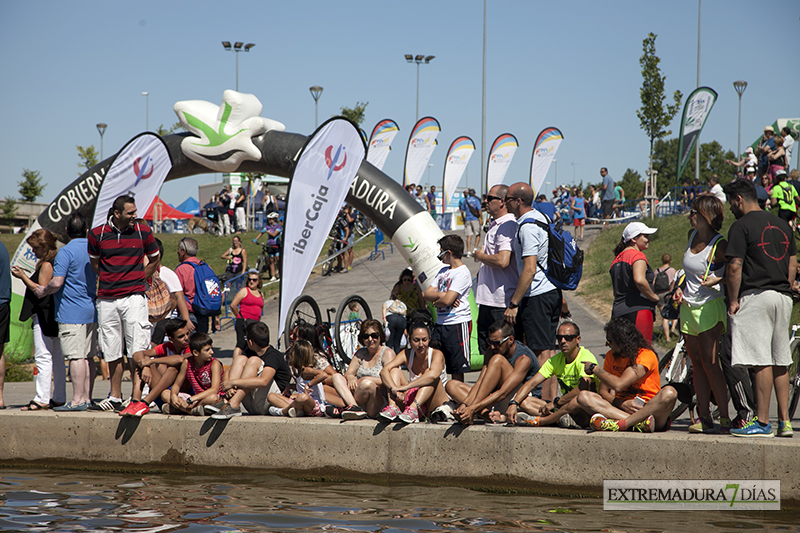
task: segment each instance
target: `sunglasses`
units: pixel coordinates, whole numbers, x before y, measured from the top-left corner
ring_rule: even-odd
[[[487,343],[491,346],[496,347],[502,344],[512,336],[510,335],[498,341],[490,340],[492,339],[487,339]]]
[[[249,281],[247,282],[256,282],[260,281],[256,278],[252,278],[247,280]]]
[[[413,281],[413,279],[411,278],[404,278],[400,281],[405,282],[409,282],[409,283]]]
[[[563,339],[569,342],[574,340],[579,336],[575,334],[571,334],[569,335],[556,335],[556,340],[560,342]]]
[[[437,259],[442,259],[446,253],[447,254],[450,251],[448,250],[444,250],[439,254],[437,255]]]
[[[698,214],[698,211],[694,210],[691,210],[688,215],[690,217],[694,216]]]
[[[362,339],[366,340],[366,339],[370,338],[371,339],[376,340],[380,339],[381,334],[377,332],[374,332],[370,333],[366,333],[361,335]]]
[[[487,202],[490,202],[494,200],[503,200],[503,198],[487,194],[486,197]]]

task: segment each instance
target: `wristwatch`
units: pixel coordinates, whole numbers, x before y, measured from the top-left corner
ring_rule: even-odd
[[[510,302],[508,306],[509,309],[515,309],[519,307],[519,304],[512,302]]]
[[[561,397],[559,396],[560,397],[555,397],[553,401],[553,405],[557,408],[559,408],[559,401]]]
[[[587,370],[587,374],[592,375],[594,375],[594,370],[597,365],[596,363],[591,363],[593,364],[590,364]]]

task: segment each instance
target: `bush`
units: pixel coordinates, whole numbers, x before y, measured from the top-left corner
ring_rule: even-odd
[[[28,364],[17,364],[11,363],[7,365],[5,381],[8,382],[29,382],[33,380],[32,365]]]

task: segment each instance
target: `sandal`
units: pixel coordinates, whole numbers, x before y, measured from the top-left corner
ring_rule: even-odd
[[[49,404],[40,404],[32,400],[31,400],[27,406],[21,407],[21,411],[33,411],[46,410],[50,408]]]

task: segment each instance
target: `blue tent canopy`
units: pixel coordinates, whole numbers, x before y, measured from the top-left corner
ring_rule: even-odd
[[[200,211],[199,201],[189,196],[183,203],[175,207],[180,211],[191,214],[195,215],[199,215]]]

